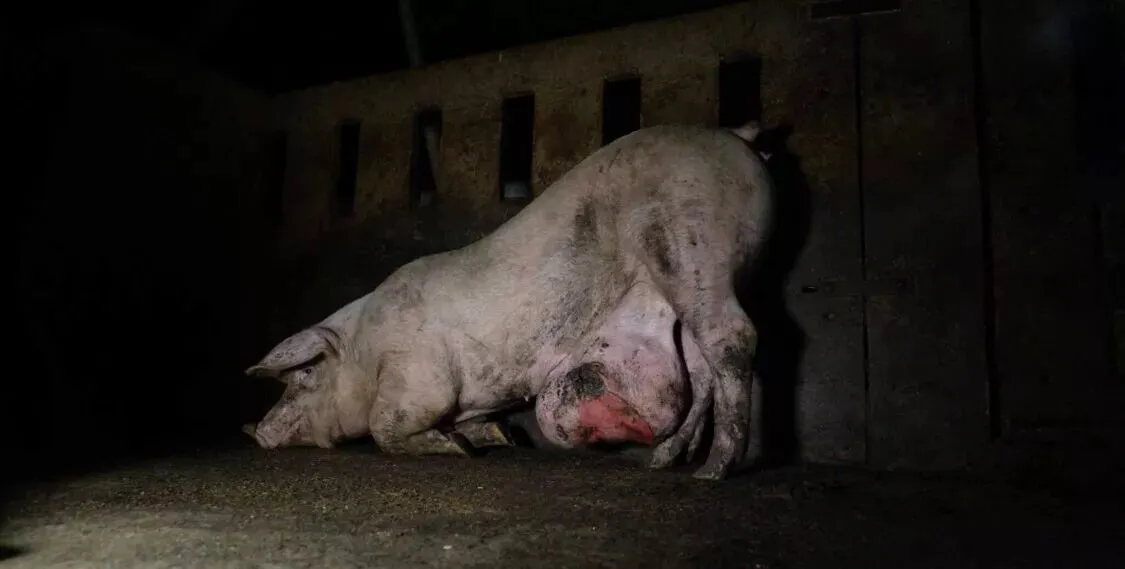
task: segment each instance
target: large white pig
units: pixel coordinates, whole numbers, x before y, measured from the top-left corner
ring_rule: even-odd
[[[734,275],[758,254],[770,226],[772,185],[761,158],[748,146],[759,130],[754,122],[736,130],[674,125],[644,128],[601,148],[572,168],[513,218],[486,237],[463,248],[424,257],[404,265],[373,290],[318,323],[282,341],[246,373],[279,378],[288,388],[264,420],[246,429],[264,448],[311,443],[326,448],[341,440],[370,435],[385,453],[468,454],[470,443],[501,439],[493,424],[467,421],[536,398],[536,415],[547,438],[562,446],[623,439],[654,445],[651,467],[662,468],[697,449],[707,410],[713,410],[714,437],[707,461],[694,474],[699,479],[723,479],[746,450],[750,420],[751,367],[757,344],[756,329],[734,296]],[[672,337],[675,322],[681,322],[685,377]]]

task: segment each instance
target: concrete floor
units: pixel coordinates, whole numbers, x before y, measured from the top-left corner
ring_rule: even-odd
[[[716,484],[693,481],[688,470],[652,472],[628,457],[588,453],[556,453],[508,448],[477,459],[386,457],[362,445],[329,451],[302,449],[270,452],[248,447],[209,450],[112,469],[78,479],[14,492],[6,508],[0,539],[11,555],[1,567],[639,567],[887,567],[1045,567],[1120,568],[1125,557],[1125,527],[1120,503],[1089,493],[1080,503],[1053,492],[964,477],[877,474],[837,468],[797,468],[750,475]]]

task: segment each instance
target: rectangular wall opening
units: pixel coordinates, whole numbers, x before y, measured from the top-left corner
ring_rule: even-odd
[[[287,133],[280,131],[276,131],[265,136],[263,152],[265,161],[261,180],[263,196],[263,209],[267,220],[271,223],[279,223],[283,217],[284,199],[284,187],[287,157]]]
[[[437,198],[437,165],[439,156],[443,119],[442,110],[437,107],[429,107],[416,113],[414,122],[409,182],[411,195],[411,203],[417,207],[427,207]]]
[[[532,162],[534,141],[533,137],[535,110],[535,94],[529,93],[505,98],[502,104],[502,121],[500,141],[499,173],[500,193],[501,201],[526,202],[531,199]]]
[[[335,213],[340,217],[349,217],[354,214],[355,208],[358,156],[360,129],[360,121],[351,119],[342,120],[338,127],[338,150]]]
[[[719,64],[718,77],[718,122],[720,127],[738,127],[752,120],[760,120],[762,111],[761,90],[761,60],[756,57],[743,55],[722,59]]]
[[[626,76],[606,80],[603,85],[602,100],[602,146],[607,145],[615,140],[640,128],[641,102],[641,78],[637,76]]]

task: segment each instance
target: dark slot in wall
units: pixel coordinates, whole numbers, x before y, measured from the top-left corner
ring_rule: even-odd
[[[978,0],[970,0],[970,20],[974,99],[974,121],[979,169],[984,175],[980,176],[980,202],[981,222],[983,305],[985,317],[983,324],[987,389],[987,408],[989,435],[991,439],[998,440],[1003,434],[1003,414],[1001,408],[1001,390],[999,382],[1000,377],[996,348],[996,289],[994,268],[993,213],[990,187],[991,179],[986,173],[990,170],[991,157],[988,151],[988,98],[985,91],[981,14]],[[857,92],[857,117],[861,109],[862,100]]]
[[[533,137],[535,106],[535,94],[528,93],[505,98],[502,104],[502,122],[500,142],[499,180],[500,186],[500,196],[502,201],[525,201],[531,199],[531,180],[533,149]]]
[[[719,64],[718,81],[718,101],[719,105],[718,120],[720,127],[738,127],[749,121],[760,119],[762,106],[760,90],[762,64],[759,58],[745,55],[722,59]]]
[[[262,182],[263,186],[263,206],[267,219],[272,223],[280,222],[284,214],[284,184],[287,165],[287,146],[288,142],[286,133],[278,131],[268,134],[265,141],[265,165]]]
[[[433,168],[434,160],[431,159],[430,152],[426,142],[425,131],[427,127],[432,128],[436,135],[436,141],[440,147],[443,119],[442,110],[437,107],[431,107],[420,111],[415,115],[411,156],[410,182],[411,202],[414,206],[424,207],[430,205],[436,197],[437,191],[437,173]]]
[[[339,137],[338,158],[338,169],[336,191],[336,212],[339,217],[349,217],[354,213],[355,207],[360,124],[358,120],[349,119],[341,122],[338,128]]]
[[[641,92],[641,78],[637,76],[629,76],[605,80],[603,85],[602,112],[602,146],[608,144],[619,138],[640,128]]]

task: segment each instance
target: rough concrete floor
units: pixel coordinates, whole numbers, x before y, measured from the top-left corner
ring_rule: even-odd
[[[327,451],[304,449],[269,452],[251,448],[216,450],[138,464],[20,493],[6,511],[0,543],[17,551],[2,567],[593,567],[830,567],[834,568],[969,567],[1125,567],[1125,527],[1121,522],[1122,505],[1106,500],[1067,501],[1049,492],[960,477],[873,474],[845,469],[807,468],[759,473],[717,484],[693,481],[688,470],[652,472],[621,456],[506,449],[478,459],[386,457],[361,446]]]

